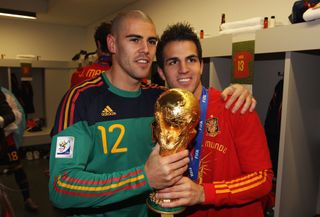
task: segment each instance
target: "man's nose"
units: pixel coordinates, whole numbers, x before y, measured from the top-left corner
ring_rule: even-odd
[[[148,43],[149,42],[145,41],[142,40],[140,45],[141,47],[140,46],[140,51],[145,53],[148,54],[149,52],[149,48]]]
[[[180,63],[179,72],[182,73],[187,73],[189,69],[188,70],[188,66],[186,62],[185,61],[181,61]]]

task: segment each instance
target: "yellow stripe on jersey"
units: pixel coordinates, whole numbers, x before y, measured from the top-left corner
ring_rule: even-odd
[[[64,120],[63,130],[64,129],[66,129],[68,125],[69,112],[69,108],[71,103],[70,102],[72,99],[74,94],[77,90],[82,88],[90,84],[92,84],[97,83],[100,79],[101,81],[101,77],[99,77],[95,79],[90,81],[85,82],[82,84],[73,88],[71,92],[68,97],[68,99],[66,105]]]
[[[223,182],[219,181],[220,182],[214,182],[216,191],[217,194],[232,193],[232,194],[242,192],[256,187],[266,182],[267,180],[267,170],[263,170],[265,171],[259,171],[259,173],[255,172],[246,176],[233,180],[227,182]]]
[[[57,184],[58,186],[74,190],[87,191],[105,191],[111,189],[117,188],[127,184],[136,182],[145,178],[144,175],[140,175],[136,177],[135,177],[119,182],[115,184],[108,185],[99,187],[93,187],[74,185],[65,183],[61,181],[61,176],[59,176],[57,180]]]
[[[227,186],[231,187],[229,188],[237,187],[242,185],[247,184],[254,181],[261,180],[259,179],[263,178],[261,173],[259,176],[256,172],[254,175],[255,176],[247,176],[240,179],[234,180],[227,182],[219,184],[214,183],[216,184],[215,187],[218,188],[225,188]]]
[[[219,184],[231,184],[237,182],[238,182],[249,179],[253,177],[259,175],[257,174],[259,173],[256,172],[252,173],[248,175],[244,176],[240,178],[229,181],[215,181],[214,183],[218,185]]]

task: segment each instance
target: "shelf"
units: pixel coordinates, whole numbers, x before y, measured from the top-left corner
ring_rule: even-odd
[[[3,67],[20,67],[20,64],[23,63],[31,63],[33,68],[37,68],[56,69],[73,69],[78,67],[76,62],[70,61],[50,61],[42,60],[36,61],[38,60],[17,59],[1,59],[0,62],[0,66]]]
[[[315,21],[307,22],[296,24],[281,26],[274,28],[266,29],[256,32],[256,53],[264,53],[279,52],[294,51],[309,50],[320,49],[320,42],[318,37],[316,37],[320,35],[320,19]]]
[[[29,132],[25,131],[23,137],[23,143],[22,147],[37,145],[45,144],[49,144],[51,141],[50,133],[51,129],[47,128],[42,128],[42,131],[34,132]]]
[[[320,42],[317,36],[320,36],[320,19],[315,21],[307,22],[282,26],[274,27],[276,28],[265,29],[259,30],[255,32],[255,54],[274,53],[282,53],[290,51],[297,51],[320,50]],[[229,34],[227,35],[223,35],[210,38],[202,39],[201,42],[203,50],[203,57],[217,57],[232,56],[232,41],[233,35]]]

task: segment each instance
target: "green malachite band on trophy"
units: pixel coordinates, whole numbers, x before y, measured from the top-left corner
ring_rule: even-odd
[[[183,212],[186,208],[187,207],[182,207],[166,208],[162,207],[158,204],[154,202],[149,198],[148,197],[146,202],[149,208],[155,212],[163,214],[177,214]]]

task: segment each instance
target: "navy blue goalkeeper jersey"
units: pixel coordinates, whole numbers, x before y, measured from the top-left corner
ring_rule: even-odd
[[[164,89],[156,86],[145,86],[134,92],[120,90],[111,84],[105,73],[98,77],[87,81],[71,89],[66,93],[59,106],[56,116],[55,125],[53,131],[54,136],[51,145],[49,191],[51,201],[59,208],[73,208],[77,216],[147,216],[148,211],[145,204],[148,192],[152,191],[144,170],[144,165],[154,145],[152,141],[152,130],[151,125],[154,119],[154,103]]]

